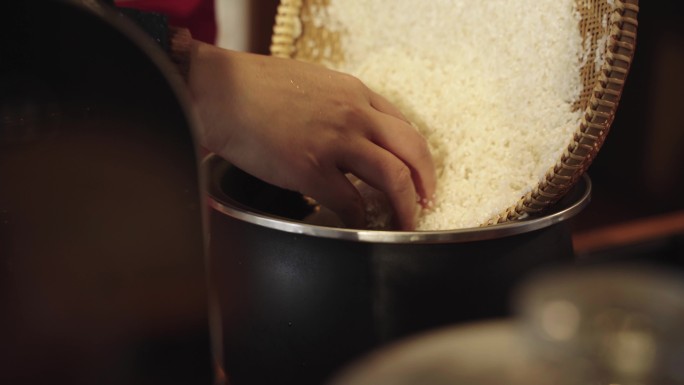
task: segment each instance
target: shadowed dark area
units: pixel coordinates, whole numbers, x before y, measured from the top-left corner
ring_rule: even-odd
[[[211,382],[199,177],[190,123],[179,98],[169,82],[171,66],[160,49],[126,21],[95,6],[87,8],[74,2],[26,2],[5,2],[0,8],[0,147],[0,342],[0,384],[198,384]],[[157,64],[169,66],[163,72]]]

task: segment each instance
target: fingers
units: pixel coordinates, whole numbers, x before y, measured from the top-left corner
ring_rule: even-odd
[[[416,190],[424,204],[432,199],[436,188],[436,180],[435,165],[426,140],[420,135],[414,127],[409,124],[399,110],[380,96],[376,94],[371,100],[373,105],[380,113],[370,115],[375,129],[370,132],[370,139],[379,146],[384,148],[400,159],[409,167]]]
[[[417,197],[411,169],[400,159],[390,152],[369,141],[360,141],[345,148],[338,158],[338,167],[342,170],[348,171],[364,181],[369,185],[385,193],[394,210],[395,216],[395,226],[401,230],[414,230],[417,211]]]
[[[315,178],[310,179],[307,188],[304,193],[314,198],[321,204],[335,213],[347,227],[361,229],[366,227],[365,212],[363,200],[359,192],[340,170],[335,169],[330,172],[326,172],[322,180],[314,181]]]
[[[405,122],[410,124],[410,122],[398,108],[381,95],[369,90],[369,97],[371,106],[377,110],[381,112],[395,117]]]

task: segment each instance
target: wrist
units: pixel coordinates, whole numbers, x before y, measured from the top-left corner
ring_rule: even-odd
[[[189,55],[190,63],[186,79],[191,98],[200,120],[199,135],[199,140],[202,145],[209,150],[216,153],[225,153],[224,148],[228,147],[232,134],[233,124],[227,125],[226,113],[230,108],[233,96],[230,86],[234,81],[225,81],[230,74],[227,56],[229,51],[201,41],[193,40],[190,46]]]

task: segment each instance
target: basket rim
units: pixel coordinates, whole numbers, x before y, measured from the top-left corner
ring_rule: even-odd
[[[610,32],[605,61],[603,62],[596,82],[578,128],[574,133],[571,141],[559,160],[547,173],[544,179],[536,187],[503,213],[489,220],[486,224],[493,224],[517,218],[525,214],[541,211],[555,202],[567,192],[588,169],[602,146],[610,130],[624,87],[625,81],[633,59],[636,46],[637,15],[639,10],[638,0],[616,0],[610,27]]]
[[[547,172],[543,179],[529,192],[523,196],[513,205],[486,221],[482,225],[492,225],[516,219],[532,213],[543,211],[564,196],[580,179],[592,163],[610,131],[631,65],[636,47],[637,17],[639,10],[639,0],[614,0],[614,6],[609,25],[609,37],[604,60],[598,72],[598,76],[577,128],[560,158]],[[272,35],[271,55],[291,59],[296,53],[296,44],[301,34],[300,15],[304,4],[303,0],[280,0]]]

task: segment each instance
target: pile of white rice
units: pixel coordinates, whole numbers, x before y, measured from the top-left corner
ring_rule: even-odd
[[[433,209],[421,213],[418,230],[454,229],[478,226],[512,206],[542,180],[547,171],[557,162],[579,123],[581,111],[573,111],[573,103],[579,99],[581,88],[580,67],[585,51],[578,27],[579,17],[574,0],[440,0],[418,1],[368,0],[330,0],[329,6],[319,9],[314,19],[330,30],[340,32],[345,61],[337,64],[335,69],[353,74],[395,104],[429,141],[438,165],[438,187]]]

